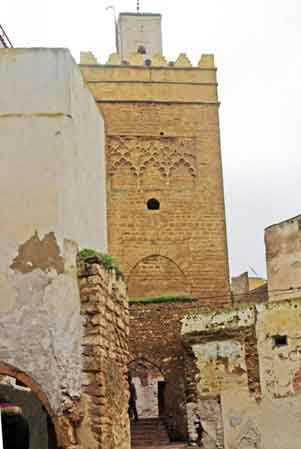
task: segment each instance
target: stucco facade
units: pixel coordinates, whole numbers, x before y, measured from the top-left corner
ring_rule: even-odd
[[[84,86],[80,73],[68,50],[34,50],[10,49],[0,51],[0,78],[2,93],[0,101],[0,142],[1,152],[0,175],[1,226],[0,245],[0,322],[3,330],[0,347],[0,359],[32,376],[44,389],[53,409],[58,412],[63,406],[66,398],[79,396],[81,381],[81,357],[80,353],[81,327],[79,295],[77,283],[76,257],[79,246],[91,246],[104,250],[106,246],[105,183],[104,158],[104,130],[103,121],[88,90]],[[20,345],[20,341],[26,343],[26,347]]]
[[[300,420],[300,358],[299,349],[301,336],[299,326],[301,315],[301,299],[296,299],[242,307],[222,312],[209,312],[205,314],[190,314],[183,320],[182,335],[187,350],[186,357],[186,376],[189,395],[187,402],[187,411],[190,442],[200,443],[200,437],[204,448],[246,449],[244,448],[273,449],[283,448],[296,449],[301,445]],[[200,422],[204,430],[202,437],[198,432]]]
[[[265,229],[265,237],[266,255],[268,282],[269,298],[272,300],[280,300],[284,298],[300,296],[301,287],[301,216],[300,215],[272,225]]]
[[[139,50],[145,53],[145,57],[150,57],[155,54],[161,55],[162,53],[161,14],[156,14],[122,13],[119,15],[118,26],[118,42],[119,52],[123,60],[127,60],[132,53],[137,53]]]

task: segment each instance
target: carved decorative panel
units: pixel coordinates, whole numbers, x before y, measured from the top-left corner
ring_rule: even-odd
[[[177,188],[177,184],[185,185],[188,188],[193,188],[197,172],[196,167],[196,162],[194,154],[194,143],[192,139],[154,138],[147,138],[111,137],[108,144],[108,171],[112,181],[113,188],[154,188],[172,187]]]

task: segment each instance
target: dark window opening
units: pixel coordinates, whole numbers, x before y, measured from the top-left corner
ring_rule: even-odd
[[[159,210],[160,208],[160,203],[157,199],[153,198],[148,200],[147,205],[148,210]]]
[[[272,337],[275,347],[279,347],[284,346],[288,344],[287,339],[287,335],[276,335]]]
[[[146,54],[146,50],[144,46],[142,45],[140,45],[137,50],[138,53],[141,54]]]

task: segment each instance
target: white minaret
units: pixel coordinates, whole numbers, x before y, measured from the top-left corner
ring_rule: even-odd
[[[161,14],[145,13],[139,13],[139,5],[137,8],[137,13],[120,13],[118,21],[118,47],[122,59],[126,60],[131,53],[141,53],[146,55],[146,58],[156,54],[162,55],[162,42],[161,21],[162,17]]]

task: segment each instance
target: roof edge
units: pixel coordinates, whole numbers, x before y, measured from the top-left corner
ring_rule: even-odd
[[[301,214],[297,215],[293,217],[283,220],[277,223],[275,223],[270,225],[264,229],[265,231],[273,227],[282,225],[283,224],[295,221],[295,220],[299,220],[300,219],[301,221]]]
[[[125,12],[121,12],[120,14],[119,12],[119,17],[124,16],[139,16],[137,17],[149,16],[162,17],[162,14],[158,13],[141,13]]]

